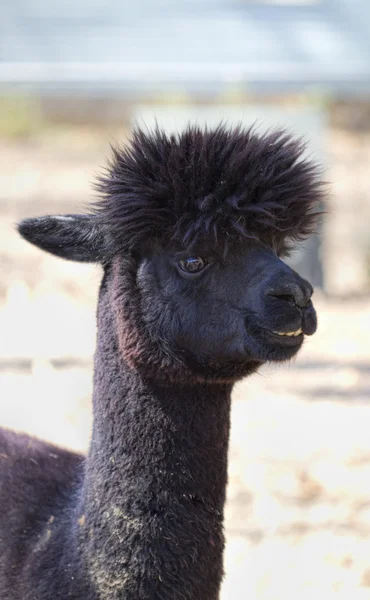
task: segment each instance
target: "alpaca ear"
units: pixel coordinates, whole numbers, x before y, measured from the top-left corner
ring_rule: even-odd
[[[79,215],[47,216],[23,219],[18,225],[18,230],[22,237],[38,247],[59,257],[74,261],[87,262],[101,262],[107,254],[108,246],[108,237],[104,229],[95,216],[84,214]]]

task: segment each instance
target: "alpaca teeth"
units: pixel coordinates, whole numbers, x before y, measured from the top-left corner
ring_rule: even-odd
[[[287,336],[292,337],[292,336],[296,337],[303,333],[301,328],[298,329],[298,330],[291,332],[282,332],[274,331],[275,334],[282,336]]]

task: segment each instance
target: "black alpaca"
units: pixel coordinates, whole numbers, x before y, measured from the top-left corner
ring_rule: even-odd
[[[169,136],[158,130],[151,133],[136,132],[129,147],[116,149],[107,170],[97,183],[102,198],[89,215],[51,216],[23,220],[18,227],[22,237],[50,253],[73,260],[101,262],[104,272],[98,302],[98,336],[95,360],[92,441],[86,458],[27,437],[4,431],[0,432],[0,600],[218,600],[223,571],[223,514],[227,477],[230,395],[235,381],[251,374],[264,362],[289,360],[300,349],[305,335],[314,334],[316,323],[311,286],[280,260],[292,244],[312,232],[324,194],[315,165],[302,158],[303,145],[281,131],[260,136],[251,130],[219,128],[213,131],[190,128],[179,136]]]

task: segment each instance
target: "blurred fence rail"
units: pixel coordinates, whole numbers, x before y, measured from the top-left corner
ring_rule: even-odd
[[[194,92],[213,93],[231,83],[236,83],[247,89],[274,90],[301,89],[307,86],[318,87],[329,93],[370,92],[370,6],[367,0],[216,0],[180,0],[175,3],[169,0],[128,2],[85,0],[78,3],[18,0],[1,2],[0,19],[2,28],[0,44],[0,86],[21,86],[25,89],[40,92],[83,90],[100,94],[108,92],[134,93],[169,87]]]

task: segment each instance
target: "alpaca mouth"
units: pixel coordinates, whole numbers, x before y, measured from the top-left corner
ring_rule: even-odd
[[[272,344],[276,347],[282,347],[295,348],[300,346],[304,338],[304,334],[301,328],[300,328],[295,331],[281,332],[283,331],[271,331],[265,330],[267,334],[267,337],[266,341],[270,344]]]
[[[246,343],[246,352],[254,358],[263,362],[280,362],[290,360],[299,350],[303,344],[305,335],[302,328],[292,331],[281,331],[264,328],[260,328],[258,332],[255,328],[253,332],[248,335]]]
[[[273,333],[279,336],[297,337],[304,334],[301,327],[295,331],[285,332],[273,331]]]

